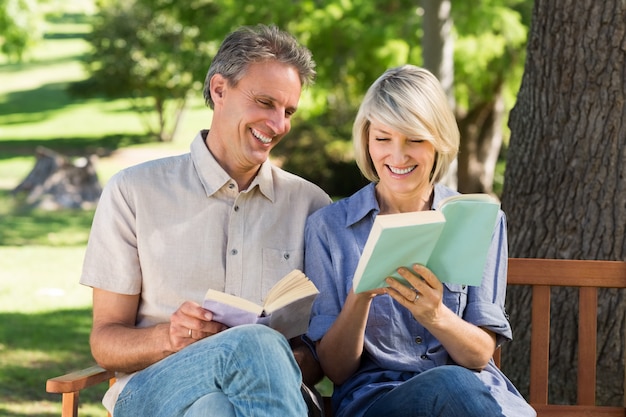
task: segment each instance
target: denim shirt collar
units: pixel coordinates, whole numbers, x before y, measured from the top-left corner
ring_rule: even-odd
[[[359,222],[369,215],[373,217],[379,214],[380,210],[379,204],[376,198],[375,187],[376,183],[370,183],[358,191],[347,199],[347,206],[346,227],[349,227]],[[437,183],[434,187],[434,195],[432,209],[438,209],[441,200],[447,197],[458,193],[448,188],[441,184]]]

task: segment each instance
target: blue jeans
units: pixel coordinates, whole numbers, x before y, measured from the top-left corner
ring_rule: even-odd
[[[490,393],[486,385],[471,371],[465,368],[458,366],[447,365],[434,368],[424,372],[408,380],[380,397],[365,413],[363,417],[459,417],[499,417],[503,416],[501,408]]]
[[[143,416],[166,417],[185,416],[189,417],[204,416],[226,417],[239,416],[271,417],[282,416],[307,417],[307,408],[300,392],[301,374],[287,341],[280,333],[261,325],[245,325],[233,328],[199,341],[135,374],[127,383],[117,400],[114,411],[114,417],[136,417]],[[216,407],[208,406],[214,402]]]

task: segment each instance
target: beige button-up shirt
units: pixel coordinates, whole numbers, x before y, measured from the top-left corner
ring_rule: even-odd
[[[92,227],[80,282],[85,285],[123,294],[142,294],[136,326],[145,327],[169,321],[170,316],[186,299],[201,303],[208,288],[229,292],[260,304],[268,290],[281,278],[294,268],[303,269],[303,237],[305,220],[309,214],[330,202],[329,196],[317,186],[283,170],[266,161],[248,189],[240,192],[235,182],[220,166],[209,151],[204,141],[207,132],[203,131],[192,141],[190,153],[148,162],[121,171],[108,182],[99,201]]]

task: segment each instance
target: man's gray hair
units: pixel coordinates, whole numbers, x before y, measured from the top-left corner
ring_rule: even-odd
[[[258,25],[254,26],[244,26],[231,33],[225,38],[211,64],[204,83],[204,96],[206,104],[213,110],[214,104],[210,92],[210,80],[216,74],[221,74],[231,85],[235,86],[245,74],[249,64],[262,61],[273,60],[293,66],[298,71],[302,87],[313,84],[316,75],[315,64],[309,49],[299,44],[293,35],[274,26]]]

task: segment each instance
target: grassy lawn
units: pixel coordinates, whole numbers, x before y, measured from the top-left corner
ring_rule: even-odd
[[[60,12],[47,22],[46,36],[24,63],[10,64],[0,58],[0,323],[0,415],[9,417],[28,416],[60,416],[60,396],[45,393],[45,379],[93,364],[89,350],[88,339],[91,323],[91,291],[78,283],[93,211],[72,211],[48,212],[22,208],[10,192],[31,170],[35,162],[34,148],[44,146],[71,154],[95,153],[108,155],[121,148],[134,150],[139,156],[125,162],[111,157],[102,157],[95,163],[102,184],[114,173],[126,166],[139,162],[145,148],[145,160],[156,150],[177,153],[185,152],[195,132],[207,125],[209,114],[200,97],[194,99],[181,130],[180,142],[165,144],[151,143],[138,116],[132,112],[126,100],[76,99],[66,93],[67,84],[86,77],[79,59],[89,48],[83,37],[90,28],[88,19],[70,10],[71,14]],[[100,402],[106,387],[102,386],[81,393],[81,416],[105,416]],[[63,0],[46,3],[60,7],[83,6],[91,0]]]

